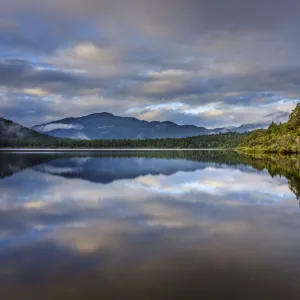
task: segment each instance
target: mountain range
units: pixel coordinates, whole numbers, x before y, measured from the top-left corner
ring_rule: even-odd
[[[224,133],[231,132],[237,132],[242,133],[254,130],[258,128],[265,128],[270,124],[266,123],[246,124],[236,127],[228,127],[209,129],[192,125],[181,125],[168,121],[161,122],[159,121],[150,121],[150,122],[131,117],[124,117],[116,116],[110,113],[104,112],[102,113],[96,113],[81,117],[77,117],[66,118],[38,125],[32,127],[32,129],[42,133],[57,137],[76,139],[84,139],[88,140],[97,139],[135,139],[180,138],[203,135]]]

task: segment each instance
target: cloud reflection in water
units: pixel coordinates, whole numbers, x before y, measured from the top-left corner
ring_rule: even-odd
[[[180,159],[91,157],[79,158],[61,157],[56,160],[47,161],[0,180],[0,215],[0,276],[3,281],[0,286],[7,294],[16,299],[21,295],[33,295],[37,299],[46,293],[46,299],[69,297],[76,299],[88,294],[93,299],[102,294],[110,298],[125,296],[145,298],[158,297],[201,296],[217,300],[220,295],[243,295],[247,291],[246,299],[265,293],[269,299],[281,299],[283,294],[290,300],[299,289],[293,277],[300,274],[298,237],[300,227],[299,208],[284,176],[271,178],[267,171],[258,171],[244,164],[233,165]]]

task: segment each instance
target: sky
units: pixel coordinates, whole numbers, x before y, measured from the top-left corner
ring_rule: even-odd
[[[300,0],[101,0],[0,0],[0,116],[30,126],[71,116],[76,117],[97,112],[108,112],[121,116],[136,117],[145,120],[171,121],[181,124],[190,124],[212,128],[270,121],[284,121],[300,97],[300,41],[299,37],[300,19]]]

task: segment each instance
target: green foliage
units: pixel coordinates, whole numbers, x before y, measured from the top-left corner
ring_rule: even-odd
[[[253,132],[248,136],[245,139],[237,148],[243,152],[269,152],[292,153],[300,153],[300,104],[299,102],[290,115],[289,119],[287,123],[279,124],[272,123],[266,130],[257,130]]]
[[[41,139],[0,139],[0,147],[9,147],[16,148],[20,147],[37,148],[179,148],[198,148],[218,148],[227,149],[236,147],[243,141],[247,134],[233,133],[223,133],[225,134],[209,135],[205,135],[192,137],[182,138],[154,139],[126,140],[122,139],[106,140],[76,140],[59,138]]]

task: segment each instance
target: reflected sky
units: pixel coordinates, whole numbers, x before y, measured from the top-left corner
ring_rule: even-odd
[[[54,158],[50,156],[19,170],[16,166],[8,166],[15,171],[9,176],[0,179],[0,288],[13,299],[22,296],[29,299],[59,299],[67,296],[82,299],[88,294],[97,300],[100,294],[113,299],[126,296],[144,299],[177,297],[223,299],[220,295],[227,295],[233,299],[252,299],[264,294],[266,299],[297,299],[300,291],[296,279],[300,274],[300,210],[295,194],[289,189],[287,178],[276,176],[272,178],[266,169],[259,171],[241,161],[233,164],[220,162],[213,159],[170,158],[125,156],[62,155]],[[14,154],[16,158],[9,161],[27,159],[26,154]]]

